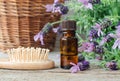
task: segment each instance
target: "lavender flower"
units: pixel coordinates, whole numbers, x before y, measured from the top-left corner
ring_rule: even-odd
[[[55,27],[57,28],[53,28],[53,32],[57,33],[60,29],[60,27]]]
[[[97,4],[101,3],[101,0],[95,0],[95,2],[93,3]]]
[[[83,51],[88,52],[92,52],[94,49],[94,44],[92,43],[86,43],[86,49]]]
[[[59,0],[54,0],[54,2],[55,4],[59,2]]]
[[[100,43],[100,46],[105,45],[103,44],[107,42],[107,38],[105,36]]]
[[[54,8],[54,5],[60,2],[58,1],[60,0],[54,0],[54,3],[53,4],[49,4],[45,6],[46,8],[46,12],[53,12]]]
[[[79,66],[80,70],[82,71],[86,70],[90,67],[90,63],[87,61],[83,61],[81,64],[81,66]]]
[[[81,2],[84,6],[84,7],[92,10],[93,8],[93,6],[90,2],[89,4],[89,0],[78,0],[78,2]]]
[[[98,36],[103,35],[102,28],[102,26],[100,24],[96,23],[95,26],[92,27],[97,30],[97,32]]]
[[[70,69],[71,73],[77,73],[79,70],[80,72],[79,65],[78,63],[77,65],[71,62],[70,64],[73,65]]]
[[[118,70],[116,62],[112,61],[113,62],[108,62],[106,65],[106,67],[112,70]]]
[[[78,62],[81,62],[85,60],[85,57],[81,54],[79,54],[78,57]]]
[[[59,13],[63,14],[67,14],[67,13],[69,10],[67,6],[61,6],[60,10],[61,12]]]
[[[120,20],[118,23],[118,27],[120,24]]]
[[[40,40],[41,44],[41,45],[45,45],[43,39],[44,39],[44,35],[52,29],[52,25],[50,23],[46,23],[48,24],[45,24],[43,28],[39,33],[34,36],[34,41],[36,41]]]
[[[112,22],[110,19],[106,18],[102,20],[101,25],[102,28],[107,28],[107,27],[111,26]]]
[[[120,32],[120,25],[119,25],[115,28],[117,29],[116,32],[118,35]]]
[[[60,36],[62,32],[61,29],[61,27],[59,26],[55,28],[53,28],[53,32],[58,34],[58,36]]]
[[[110,36],[111,37],[116,39],[116,41],[115,41],[113,46],[111,47],[114,49],[116,49],[118,47],[120,50],[120,30],[119,32],[120,28],[120,24],[119,26],[117,26],[116,34],[109,34]]]
[[[79,62],[76,64],[71,62],[70,64],[73,65],[70,69],[71,73],[77,73],[78,71],[82,71],[86,70],[90,67],[90,63],[87,61],[81,61],[83,62]]]
[[[58,12],[62,14],[67,14],[68,10],[69,11],[68,7],[63,5],[64,4],[58,3],[53,6],[55,7],[53,12]]]
[[[78,47],[78,52],[83,52],[86,48],[86,44],[84,43],[83,42],[81,47]]]
[[[52,12],[53,11],[53,7],[55,6],[49,4],[49,5],[44,6],[46,7],[46,12]]]
[[[93,43],[85,42],[87,43],[83,43],[82,46],[78,48],[79,53],[80,52],[84,51],[85,52],[92,52],[94,49],[95,48]]]
[[[118,47],[120,50],[120,35],[119,38],[115,39],[117,40],[115,41],[113,46],[111,47],[114,49],[116,49]]]
[[[96,47],[96,46],[100,45],[95,41],[90,41],[90,44],[91,42],[94,46],[95,49]]]
[[[96,4],[98,4],[102,1],[100,0],[89,0],[89,3]]]
[[[112,38],[109,36],[109,33],[107,36],[103,37],[102,41],[100,42],[100,46],[104,45],[106,42],[110,42]]]
[[[40,40],[41,41],[41,45],[45,45],[43,39],[43,32],[40,31],[37,35],[34,36],[34,41],[36,41]]]
[[[89,40],[91,40],[95,38],[98,38],[98,34],[97,30],[93,29],[91,29],[89,35]]]
[[[56,12],[59,12],[61,14],[67,14],[68,10],[69,11],[68,7],[63,5],[64,4],[59,3],[59,0],[55,0],[54,3],[55,4],[49,5],[50,4],[46,5],[46,9],[48,9],[45,11],[54,13]]]
[[[102,46],[98,46],[97,48],[96,46],[95,53],[99,54],[103,54],[104,52],[104,50]]]

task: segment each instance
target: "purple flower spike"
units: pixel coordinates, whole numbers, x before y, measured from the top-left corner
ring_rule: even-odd
[[[120,25],[119,25],[115,28],[117,29],[116,32],[118,34],[120,34]]]
[[[95,26],[92,27],[98,31],[97,35],[98,33],[98,36],[103,35],[102,28],[100,24],[96,23]]]
[[[93,5],[90,3],[89,2],[86,6],[85,4],[86,8],[93,10]]]
[[[105,45],[103,44],[107,42],[107,38],[105,36],[100,43],[100,46]]]
[[[92,52],[94,49],[94,44],[92,43],[86,43],[85,46],[86,44],[86,49],[83,51],[90,53],[88,52]]]
[[[50,4],[46,5],[46,11],[49,12],[55,13],[58,12],[61,14],[67,14],[68,10],[69,11],[68,7],[63,5],[64,4],[59,3],[59,0],[55,0],[53,4]]]
[[[85,7],[92,10],[93,8],[93,6],[90,2],[89,4],[89,0],[78,0],[78,2],[81,2],[84,6]]]
[[[95,47],[93,43],[85,42],[87,43],[83,43],[81,47],[78,48],[79,53],[80,52],[85,51],[83,52],[88,52],[88,53],[93,51]]]
[[[97,30],[93,29],[91,29],[89,35],[89,40],[93,40],[94,38],[98,38],[98,34]]]
[[[96,0],[95,3],[96,4],[102,3],[101,2],[101,0]]]
[[[104,54],[104,48],[100,46],[98,46],[97,48],[96,46],[95,53],[102,55],[100,54]]]
[[[60,9],[60,13],[63,14],[67,14],[67,13],[69,10],[67,6],[62,6]]]
[[[56,12],[56,10],[58,10],[58,8],[55,7],[56,4],[58,4],[59,0],[54,0],[54,3],[53,4],[47,4],[45,7],[46,8],[46,12],[53,12],[53,13]],[[59,10],[60,10],[60,9]]]
[[[109,36],[113,38],[117,38],[117,35],[115,34],[110,33]]]
[[[111,48],[116,49],[118,47],[120,50],[120,39],[117,39],[114,43],[113,47]]]
[[[109,36],[116,39],[116,41],[115,41],[113,46],[111,47],[114,49],[116,49],[118,47],[120,50],[120,30],[119,32],[117,29],[116,34],[109,34]]]
[[[58,28],[53,28],[53,32],[56,33],[59,31],[60,27],[56,27]]]
[[[78,62],[81,62],[85,60],[85,57],[81,54],[79,54],[78,57]]]
[[[71,73],[78,73],[76,72],[80,71],[78,63],[76,66],[76,64],[71,62],[70,64],[73,65],[70,69]]]
[[[116,62],[108,62],[106,65],[106,67],[112,70],[118,70]]]
[[[115,28],[120,29],[120,24],[117,24],[119,25]]]
[[[53,5],[48,4],[48,5],[45,6],[46,10],[46,12],[52,12],[53,10]]]
[[[82,71],[86,70],[90,67],[90,63],[89,62],[84,60],[85,61],[79,62],[76,64],[71,62],[70,64],[73,65],[70,70],[72,74],[73,73],[77,73],[78,71]]]
[[[89,2],[93,4],[97,4],[101,3],[101,0],[89,0]]]
[[[41,45],[45,45],[43,39],[45,38],[43,36],[47,33],[52,30],[52,26],[51,23],[46,23],[48,24],[45,24],[41,31],[37,34],[34,36],[34,41],[36,41],[40,40],[41,44]]]
[[[90,43],[87,44],[87,49],[83,51],[90,53],[88,52],[92,52],[94,49],[94,44]]]
[[[84,61],[81,63],[85,66],[89,66],[89,62],[88,61]]]
[[[41,44],[41,45],[45,45],[43,39],[43,34],[44,33],[40,32],[38,34],[34,36],[34,41],[36,41],[40,40]]]
[[[49,4],[45,6],[46,8],[46,12],[53,12],[54,6],[56,4],[60,1],[58,0],[54,0],[54,4]]]
[[[54,0],[54,2],[55,4],[59,2],[59,0]]]
[[[100,41],[100,46],[104,45],[106,42],[110,42],[112,38],[112,36],[111,38],[109,34],[104,37],[103,38],[101,42]]]
[[[52,29],[54,33],[57,33],[59,37],[62,33],[61,28],[59,25],[57,28],[54,28]]]
[[[80,70],[82,71],[86,70],[90,67],[90,63],[87,61],[83,61],[81,64],[81,66],[79,66]]]

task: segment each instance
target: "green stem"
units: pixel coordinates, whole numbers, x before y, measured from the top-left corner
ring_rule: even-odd
[[[58,21],[51,23],[51,25],[53,25],[61,23],[63,21]]]

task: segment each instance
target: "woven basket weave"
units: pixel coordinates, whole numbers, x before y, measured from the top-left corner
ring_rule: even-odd
[[[52,50],[54,48],[55,38],[56,36],[54,32],[50,31],[48,35],[45,38],[45,44],[44,46],[40,45],[40,42],[34,42],[33,38],[35,34],[37,34],[43,27],[47,22],[52,22],[56,21],[60,19],[60,15],[46,12],[45,4],[51,4],[55,1],[53,0],[0,0],[0,49],[5,50],[11,48],[15,48],[19,46],[27,47],[31,47],[31,46],[35,47],[39,47],[40,46],[46,48],[48,48]]]

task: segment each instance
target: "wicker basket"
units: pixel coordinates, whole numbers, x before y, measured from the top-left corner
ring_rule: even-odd
[[[54,21],[59,20],[60,16],[60,15],[55,14],[46,12],[46,10],[44,6],[47,4],[51,4],[55,1],[53,0],[0,0],[0,49],[5,50],[11,48],[15,48],[19,46],[27,47],[31,47],[31,46],[35,47],[39,47],[39,46],[53,50],[56,36],[54,32],[51,31],[46,37],[45,35],[45,44],[44,46],[40,45],[40,42],[34,42],[33,38],[35,34],[36,34],[41,30],[45,23],[49,22],[53,22]]]

